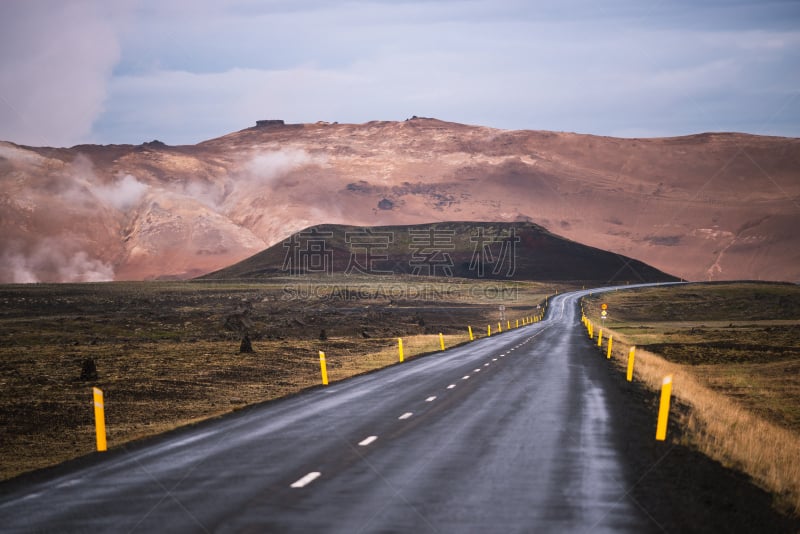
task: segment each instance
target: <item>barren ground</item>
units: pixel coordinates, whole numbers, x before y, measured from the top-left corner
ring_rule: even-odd
[[[413,278],[344,277],[323,279],[295,278],[252,284],[173,282],[0,286],[0,478],[6,478],[92,452],[95,448],[91,389],[94,385],[104,390],[109,448],[204,418],[217,416],[246,405],[283,396],[320,383],[318,351],[325,350],[331,382],[397,362],[395,338],[403,336],[406,356],[439,350],[438,332],[444,333],[447,346],[468,340],[467,325],[473,325],[475,336],[485,336],[487,324],[499,321],[499,304],[506,305],[507,321],[533,314],[534,306],[557,289],[548,284]],[[92,358],[98,371],[97,379],[81,380],[83,361]],[[255,353],[239,354],[241,335],[248,331]]]

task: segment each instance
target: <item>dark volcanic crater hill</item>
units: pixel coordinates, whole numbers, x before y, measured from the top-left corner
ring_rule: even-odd
[[[637,260],[577,243],[555,235],[533,223],[444,222],[418,225],[365,227],[334,225],[321,225],[310,227],[263,251],[234,265],[207,275],[202,279],[248,279],[299,274],[402,274],[472,278],[558,281],[581,280],[594,283],[647,282],[676,281],[674,277]]]

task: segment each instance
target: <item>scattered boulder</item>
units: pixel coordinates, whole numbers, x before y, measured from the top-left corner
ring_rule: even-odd
[[[251,341],[248,335],[246,333],[242,338],[240,346],[239,353],[254,353],[254,349],[253,349]]]
[[[80,376],[80,380],[86,381],[95,380],[99,377],[98,376],[97,367],[95,361],[91,358],[83,359],[81,372]]]
[[[155,139],[149,142],[144,142],[142,146],[150,148],[165,148],[169,146],[165,143],[157,139]]]

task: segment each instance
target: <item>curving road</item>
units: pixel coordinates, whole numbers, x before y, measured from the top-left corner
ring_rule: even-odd
[[[46,480],[0,486],[0,529],[4,532],[524,532],[640,532],[658,529],[625,493],[630,486],[605,391],[608,375],[580,327],[576,292],[553,298],[547,320],[440,353],[237,413],[130,448],[118,449],[51,473]]]

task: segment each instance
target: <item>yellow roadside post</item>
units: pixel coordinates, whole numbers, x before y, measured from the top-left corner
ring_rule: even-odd
[[[519,328],[519,319],[517,319],[516,322],[515,328]]]
[[[469,338],[471,342],[472,340],[473,342],[474,338],[472,329],[470,325],[468,325]]]
[[[502,333],[502,327],[500,322],[498,322],[498,333]]]
[[[321,372],[322,384],[324,385],[328,385],[328,377],[327,372],[325,355],[323,351],[319,351],[319,355]]]
[[[597,346],[600,347],[602,346],[603,332],[602,327],[599,331],[598,339],[597,342]]]
[[[402,338],[398,338],[398,344],[399,362],[403,362],[404,360],[404,354],[403,343]]]
[[[105,424],[104,411],[104,404],[103,391],[94,386],[93,391],[94,412],[96,427],[96,433],[97,451],[106,451],[107,449]]]
[[[634,363],[635,355],[635,346],[631,346],[629,352],[627,370],[627,381],[631,383],[633,376]]]
[[[490,337],[491,335],[491,325],[487,325],[487,337]]]
[[[608,340],[607,355],[607,359],[611,359],[612,354],[612,350],[613,336],[609,336]]]
[[[669,375],[663,378],[656,434],[656,440],[661,441],[665,441],[666,435],[672,385],[672,375]]]
[[[510,330],[511,328],[511,324],[509,319],[507,322],[507,330]]]
[[[442,333],[439,333],[440,346],[442,351],[446,350],[445,349],[445,345],[443,335]]]

